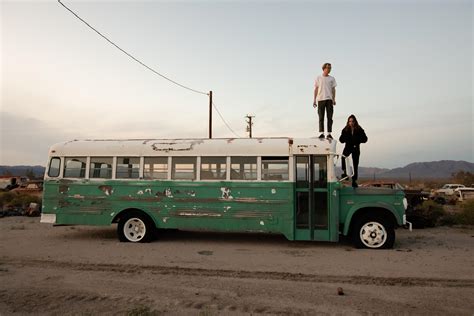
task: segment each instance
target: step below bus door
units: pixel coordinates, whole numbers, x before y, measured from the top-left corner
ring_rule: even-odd
[[[303,156],[295,156],[295,170],[296,183],[295,198],[295,240],[319,240],[323,241],[330,240],[330,223],[328,214],[329,210],[328,195],[327,166],[327,155],[305,155]]]

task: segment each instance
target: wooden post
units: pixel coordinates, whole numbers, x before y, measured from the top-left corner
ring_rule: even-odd
[[[209,139],[212,139],[212,107],[213,103],[212,98],[212,91],[210,91],[209,94]]]

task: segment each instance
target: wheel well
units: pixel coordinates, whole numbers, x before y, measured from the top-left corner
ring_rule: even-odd
[[[367,208],[362,208],[356,211],[352,216],[349,230],[349,234],[351,233],[353,225],[361,218],[367,216],[378,216],[382,217],[388,220],[395,228],[397,225],[397,221],[393,213],[386,209],[381,207],[377,208],[378,207],[369,207]]]
[[[121,211],[113,218],[112,223],[118,223],[120,220],[122,218],[128,214],[134,212],[138,212],[142,214],[147,217],[152,223],[156,223],[155,222],[148,213],[140,209],[134,208],[129,208]]]

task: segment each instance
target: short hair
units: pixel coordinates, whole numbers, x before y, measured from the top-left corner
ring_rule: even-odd
[[[331,67],[331,63],[324,63],[322,66],[322,70],[323,70],[327,67],[329,67],[327,66]]]

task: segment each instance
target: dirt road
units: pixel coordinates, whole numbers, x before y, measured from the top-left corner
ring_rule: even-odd
[[[349,243],[325,243],[289,242],[282,236],[247,234],[226,234],[170,231],[162,233],[160,240],[147,244],[118,243],[114,227],[55,227],[39,223],[37,218],[11,217],[0,219],[0,315],[21,314],[114,314],[147,315],[170,314],[190,315],[293,314],[389,314],[472,315],[474,311],[474,228],[439,228],[414,231],[398,230],[395,249],[377,251],[353,249]],[[338,295],[337,287],[342,287],[345,295]]]

